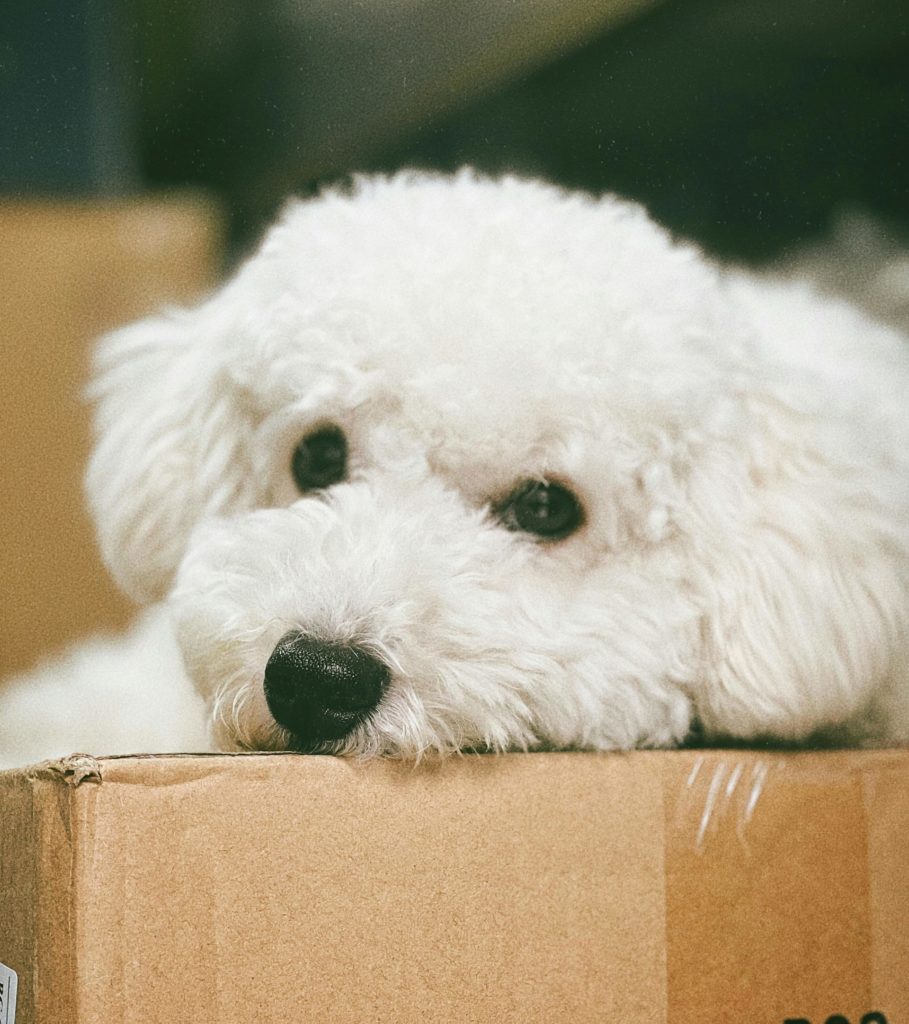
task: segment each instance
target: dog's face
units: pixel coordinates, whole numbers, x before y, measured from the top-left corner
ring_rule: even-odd
[[[469,748],[590,747],[602,749],[677,743],[687,734],[693,713],[709,720],[724,699],[703,692],[719,626],[709,606],[716,550],[729,556],[737,524],[753,505],[760,432],[747,408],[743,378],[751,339],[725,301],[715,272],[693,250],[673,245],[638,209],[609,199],[596,202],[518,181],[484,182],[463,175],[455,179],[395,178],[291,208],[237,277],[203,307],[120,331],[101,348],[97,390],[99,440],[88,487],[107,560],[123,585],[145,600],[170,596],[188,672],[211,704],[217,737],[224,746],[415,755]]]

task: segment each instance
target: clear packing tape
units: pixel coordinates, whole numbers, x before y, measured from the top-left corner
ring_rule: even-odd
[[[909,1019],[909,751],[768,752],[752,750],[683,751],[664,761],[667,942],[672,1002],[717,1004],[716,992],[723,992],[716,1020],[765,1020],[785,1024],[892,1024]]]
[[[772,761],[756,760],[746,763],[732,759],[708,764],[707,759],[701,755],[693,764],[687,778],[682,796],[678,801],[675,824],[677,828],[683,828],[696,821],[693,840],[694,848],[701,852],[710,834],[731,824],[742,846],[747,850],[747,827],[754,815],[769,773],[776,767]]]

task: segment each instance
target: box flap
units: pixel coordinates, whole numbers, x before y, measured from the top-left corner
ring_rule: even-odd
[[[2,827],[0,831],[0,960],[18,973],[18,1021],[67,1021],[75,1019],[77,994],[75,989],[77,868],[74,849],[73,788],[87,779],[100,779],[98,764],[92,757],[79,755],[2,773]],[[40,969],[35,970],[34,955],[37,949],[41,953]]]

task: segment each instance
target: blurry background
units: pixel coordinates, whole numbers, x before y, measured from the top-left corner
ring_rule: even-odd
[[[725,258],[756,264],[790,258],[858,210],[873,213],[893,246],[909,229],[909,22],[905,0],[264,0],[222,0],[217,4],[146,0],[7,0],[0,24],[0,338],[5,359],[0,377],[3,515],[0,524],[0,676],[18,669],[92,628],[116,627],[130,611],[103,576],[82,507],[80,478],[89,443],[87,419],[79,398],[92,336],[168,301],[185,301],[202,292],[251,247],[288,193],[308,194],[353,172],[409,166],[453,168],[468,162],[488,171],[511,170],[594,191],[615,190],[644,201],[666,225]]]

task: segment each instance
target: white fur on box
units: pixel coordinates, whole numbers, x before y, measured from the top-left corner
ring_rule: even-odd
[[[277,749],[296,746],[293,734],[275,724],[262,688],[265,663],[288,630],[364,649],[386,666],[390,680],[378,706],[346,735],[318,749],[409,757],[468,748],[568,747],[610,749],[678,744],[696,723],[707,737],[802,739],[819,733],[866,745],[909,741],[909,349],[903,336],[812,287],[722,271],[654,225],[639,207],[608,196],[598,200],[515,178],[490,182],[465,171],[453,178],[403,174],[289,206],[258,252],[220,292],[195,310],[167,313],[104,339],[96,363],[97,445],[87,480],[105,561],[124,588],[145,602],[165,602],[122,641],[94,644],[0,691],[0,761],[11,763],[81,749],[102,753],[201,746],[208,719],[218,747]],[[499,511],[518,487],[533,481],[555,482],[577,495],[584,521],[563,540],[544,541],[503,521]],[[350,451],[347,478],[330,489],[300,496],[288,467],[297,442],[325,425],[344,431]],[[205,702],[183,680],[168,632],[171,616],[189,677]]]

